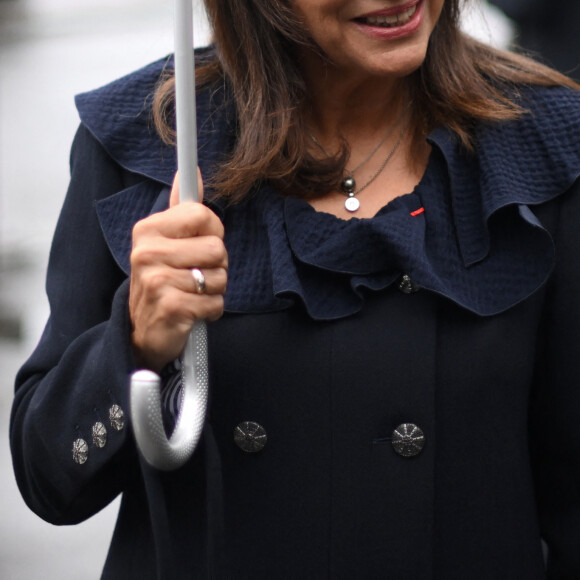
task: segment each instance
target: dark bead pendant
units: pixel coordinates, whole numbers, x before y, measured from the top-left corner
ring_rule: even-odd
[[[344,178],[341,183],[341,186],[344,192],[352,192],[356,187],[356,183],[353,177],[349,176]]]

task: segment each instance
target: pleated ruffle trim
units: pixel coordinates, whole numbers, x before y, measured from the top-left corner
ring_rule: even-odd
[[[392,201],[371,219],[342,220],[330,214],[315,211],[306,201],[283,197],[266,184],[243,204],[225,208],[222,203],[214,206],[225,222],[230,265],[226,310],[232,312],[265,312],[288,308],[300,301],[312,319],[327,320],[353,315],[363,307],[366,293],[384,290],[408,274],[416,288],[434,292],[481,316],[503,312],[533,294],[548,279],[555,261],[553,239],[534,214],[533,208],[565,193],[580,175],[580,95],[565,88],[540,88],[526,90],[524,104],[531,112],[510,123],[480,125],[476,131],[476,154],[467,153],[448,130],[441,128],[429,135],[432,152],[425,175],[415,190]],[[131,228],[136,221],[167,206],[169,186],[175,171],[175,150],[162,144],[151,126],[149,112],[151,90],[171,60],[164,59],[105,87],[76,98],[82,121],[114,160],[126,169],[148,178],[143,183],[99,202],[98,211],[105,237],[120,266],[128,272]],[[203,175],[210,175],[230,148],[235,135],[235,121],[224,90],[208,90],[198,95],[199,160]]]

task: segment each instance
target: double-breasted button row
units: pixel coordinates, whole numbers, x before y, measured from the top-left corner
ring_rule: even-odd
[[[80,465],[87,462],[89,455],[89,446],[86,440],[82,438],[78,438],[73,442],[72,453],[73,461]],[[95,447],[101,449],[106,446],[108,434],[106,426],[103,422],[98,421],[92,427],[91,432],[92,442]],[[115,404],[111,406],[108,413],[109,417],[109,422],[112,428],[117,431],[123,430],[125,423],[125,416],[124,412],[120,406]]]
[[[425,436],[422,430],[416,425],[412,423],[403,423],[394,430],[390,439],[395,452],[403,457],[415,457],[423,450],[425,443]],[[234,430],[234,442],[241,450],[247,453],[255,453],[261,451],[266,446],[268,439],[266,431],[261,425],[253,421],[245,421],[238,424]],[[74,461],[79,464],[83,464],[88,460],[89,446],[84,439],[80,438],[74,441],[72,453]],[[107,431],[104,423],[98,422],[93,425],[92,432],[92,439],[95,447],[102,448],[106,445],[107,437]],[[120,432],[124,426],[124,413],[118,405],[114,405],[110,410],[109,414],[112,427]]]
[[[420,454],[425,445],[426,439],[423,431],[415,423],[403,423],[394,429],[390,439],[394,451],[401,456],[407,458],[414,457]],[[261,451],[265,446],[268,440],[266,430],[259,424],[253,421],[245,421],[238,424],[234,430],[234,442],[241,450],[247,453],[255,453]]]

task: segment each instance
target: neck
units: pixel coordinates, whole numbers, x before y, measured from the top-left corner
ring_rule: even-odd
[[[346,75],[330,64],[317,59],[308,59],[304,72],[309,92],[309,103],[305,112],[307,124],[320,140],[335,150],[344,139],[350,143],[366,140],[373,141],[390,127],[397,123],[409,103],[404,79],[375,77],[363,77],[356,74]]]
[[[304,121],[306,128],[314,138],[305,142],[315,157],[331,156],[343,151],[346,140],[348,155],[342,181],[335,190],[309,201],[317,210],[334,214],[344,219],[352,217],[372,217],[382,207],[399,195],[412,191],[424,173],[431,148],[426,141],[417,142],[411,117],[413,111],[409,108],[411,96],[406,78],[363,75],[356,71],[345,71],[317,58],[305,58],[303,72],[307,86],[309,99],[304,111]]]

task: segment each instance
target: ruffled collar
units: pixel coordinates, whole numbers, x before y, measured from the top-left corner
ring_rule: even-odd
[[[426,173],[413,192],[395,199],[371,219],[352,219],[347,221],[316,211],[306,202],[292,198],[284,198],[271,191],[264,191],[250,202],[226,214],[225,220],[230,259],[230,291],[226,299],[227,310],[239,312],[275,310],[301,302],[311,317],[322,321],[356,314],[363,306],[366,292],[384,290],[405,275],[410,277],[415,287],[434,292],[479,315],[491,315],[504,311],[527,297],[545,281],[553,265],[554,251],[550,236],[526,207],[516,204],[507,208],[502,216],[489,225],[489,232],[480,216],[482,227],[473,226],[470,233],[486,233],[480,238],[482,246],[493,239],[487,254],[467,265],[463,256],[479,248],[468,239],[467,246],[460,244],[454,217],[454,201],[445,157],[434,147]],[[252,248],[247,246],[247,238],[252,240]]]
[[[414,191],[392,201],[372,219],[343,220],[314,210],[307,202],[283,197],[264,183],[251,198],[234,207],[215,206],[225,223],[230,265],[226,310],[233,312],[268,312],[301,303],[312,318],[323,320],[349,316],[361,310],[368,291],[385,290],[404,274],[410,275],[415,286],[438,294],[479,315],[493,315],[516,305],[537,290],[547,280],[554,263],[554,247],[550,234],[535,217],[533,207],[551,200],[568,190],[580,174],[580,93],[562,88],[526,90],[526,105],[532,112],[513,122],[480,125],[476,131],[476,154],[467,153],[450,131],[441,127],[428,137],[433,150],[425,176]],[[170,61],[162,60],[100,90],[77,98],[82,120],[110,154],[121,166],[160,184],[156,194],[146,184],[102,201],[99,205],[100,221],[111,250],[122,268],[127,271],[131,224],[166,205],[168,190],[175,168],[175,150],[162,145],[149,124],[148,97],[163,69]],[[202,92],[198,97],[199,160],[204,175],[210,174],[230,148],[235,137],[235,119],[223,87]],[[144,195],[148,202],[126,202]]]
[[[174,69],[173,55],[169,55],[139,70],[95,90],[77,95],[75,103],[82,122],[112,158],[124,169],[165,185],[171,185],[177,168],[177,157],[175,148],[163,143],[155,129],[151,111],[154,93],[165,72]],[[200,113],[197,118],[198,146],[198,162],[204,176],[209,176],[227,151],[231,150],[232,141],[235,137],[235,119],[232,108],[227,99],[227,91],[224,85],[197,93],[197,106]],[[196,49],[196,63],[203,62],[213,57],[214,47]]]

